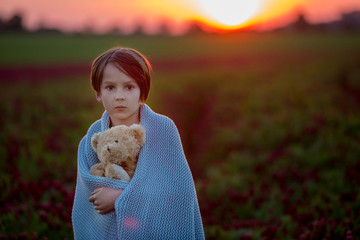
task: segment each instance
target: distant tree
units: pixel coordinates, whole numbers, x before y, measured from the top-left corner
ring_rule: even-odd
[[[306,19],[305,15],[301,13],[298,17],[296,21],[295,20],[293,27],[294,25],[295,30],[299,31],[303,31],[308,30],[311,26]]]
[[[168,21],[167,19],[164,19],[159,22],[158,34],[161,35],[166,36],[171,35],[171,26],[169,26]]]
[[[115,26],[113,27],[108,31],[107,32],[106,34],[111,35],[120,35],[122,34],[121,29],[118,28],[120,27]]]
[[[139,36],[146,35],[145,32],[146,32],[145,27],[141,24],[137,24],[137,27],[136,25],[135,30],[129,35],[135,35]]]
[[[54,28],[50,28],[46,26],[42,21],[41,23],[40,21],[39,26],[36,32],[41,33],[59,33],[62,32],[58,29]]]
[[[2,21],[4,20],[0,18],[0,32],[3,31],[4,31],[5,27],[5,21]]]
[[[203,25],[197,21],[192,21],[190,22],[189,23],[189,27],[187,33],[188,34],[203,34],[204,32],[204,31],[201,25]]]
[[[22,31],[24,30],[23,25],[23,19],[21,15],[22,14],[16,14],[8,21],[7,22],[7,29],[11,31]]]
[[[342,14],[341,23],[343,30],[350,31],[359,31],[360,29],[360,11],[353,11],[355,12],[346,13]]]
[[[80,33],[80,34],[89,35],[94,35],[96,31],[94,30],[92,26],[88,24],[88,25],[84,27],[84,28]]]
[[[19,32],[25,31],[24,27],[23,26],[23,19],[21,14],[18,13],[14,15],[9,19],[8,20],[0,19],[0,31],[4,31]]]

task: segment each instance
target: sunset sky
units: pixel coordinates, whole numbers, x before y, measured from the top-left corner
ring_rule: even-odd
[[[287,24],[293,20],[300,12],[305,14],[310,22],[320,22],[337,19],[344,12],[360,10],[360,0],[354,0],[100,0],[0,0],[0,15],[2,19],[7,19],[16,13],[21,13],[26,27],[31,30],[37,29],[39,24],[51,28],[59,28],[65,31],[79,31],[85,28],[92,29],[100,33],[117,28],[126,33],[132,33],[140,24],[149,33],[155,33],[161,24],[169,25],[173,34],[179,34],[186,30],[187,25],[190,21],[197,20],[216,27],[227,29],[255,25],[257,29],[266,29]]]

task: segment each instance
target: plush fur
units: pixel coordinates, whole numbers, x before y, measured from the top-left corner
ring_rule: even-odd
[[[100,162],[91,167],[90,172],[93,175],[117,179],[126,181],[130,181],[133,176],[135,171],[140,150],[145,141],[145,131],[141,125],[135,124],[129,127],[122,125],[113,127],[103,132],[96,133],[92,138],[92,147],[97,152]]]

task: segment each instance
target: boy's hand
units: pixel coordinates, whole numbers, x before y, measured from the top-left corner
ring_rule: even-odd
[[[95,207],[95,210],[97,210],[99,214],[105,214],[107,213],[115,210],[114,205],[117,198],[122,194],[123,190],[120,190],[107,187],[101,187],[96,189],[90,194],[92,195],[89,199],[89,201],[93,203]]]

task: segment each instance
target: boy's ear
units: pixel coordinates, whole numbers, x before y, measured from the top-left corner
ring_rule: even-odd
[[[97,101],[101,102],[102,101],[100,92],[96,92],[96,97]]]
[[[141,125],[137,124],[134,124],[129,127],[130,129],[131,134],[139,141],[140,145],[144,145],[145,141],[145,131],[143,127]]]
[[[98,143],[101,133],[97,133],[95,134],[94,134],[91,140],[92,146],[95,151],[97,151],[97,147]]]

